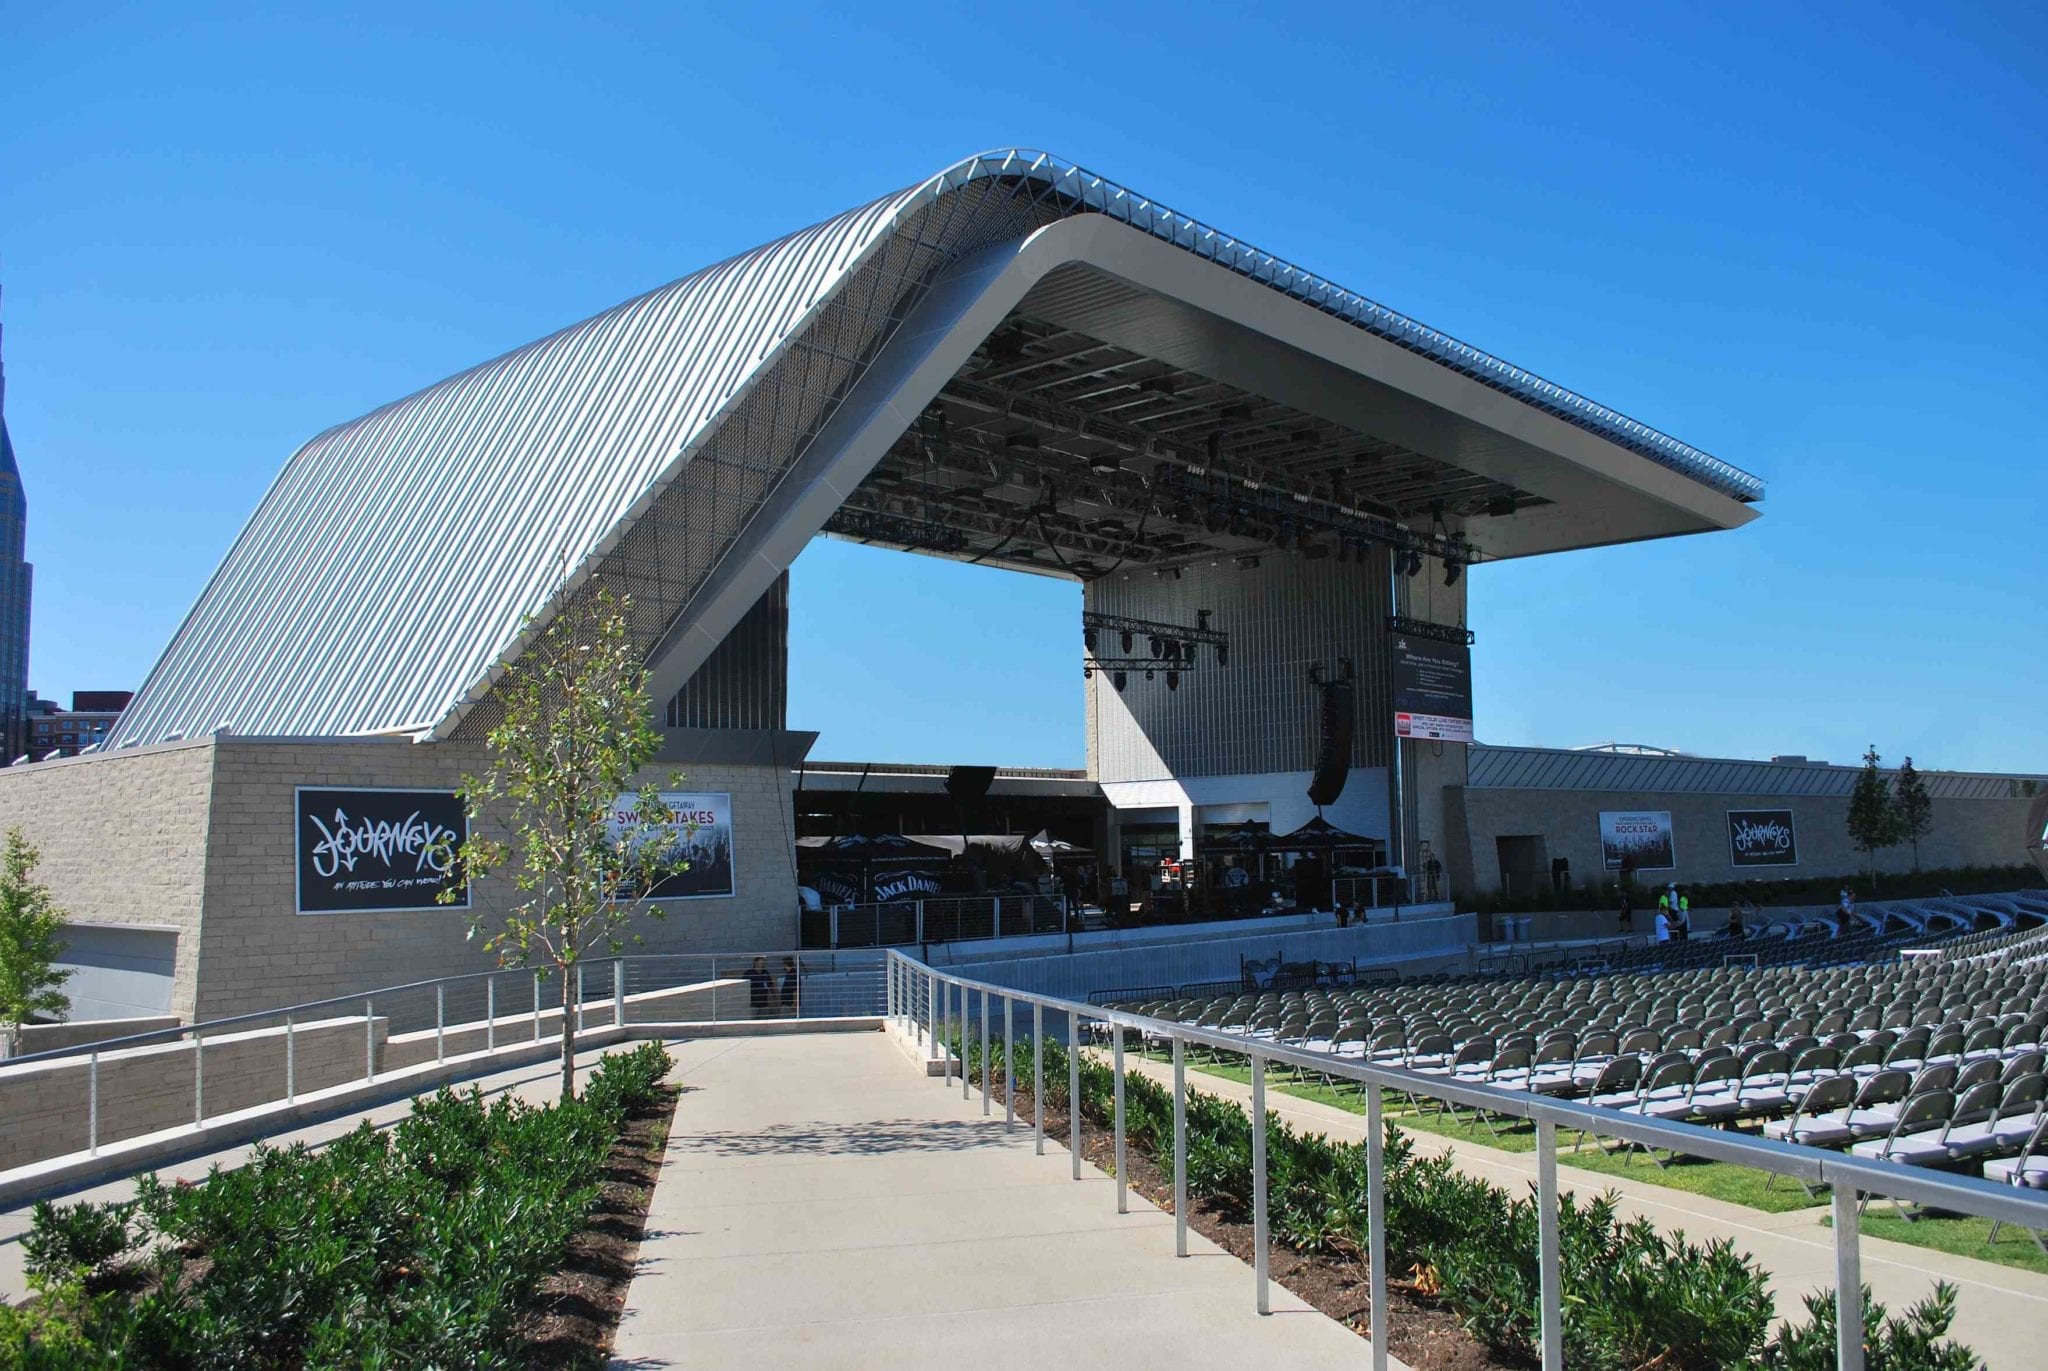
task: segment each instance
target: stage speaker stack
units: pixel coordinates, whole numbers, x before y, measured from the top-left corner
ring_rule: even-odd
[[[986,796],[992,784],[997,769],[993,766],[975,766],[957,765],[950,768],[945,784],[946,792],[958,802],[965,804],[981,800]]]
[[[1343,790],[1348,779],[1352,742],[1355,701],[1353,682],[1348,681],[1320,682],[1320,741],[1316,765],[1307,794],[1312,804],[1321,807],[1334,803]]]

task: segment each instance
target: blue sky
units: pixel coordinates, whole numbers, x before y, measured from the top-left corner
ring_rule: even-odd
[[[1737,756],[1797,751],[1846,762],[1870,742],[1929,766],[2048,770],[2042,631],[2048,556],[2042,454],[2048,356],[2048,12],[2037,6],[1630,6],[1386,8],[1145,6],[607,7],[602,18],[519,4],[337,7],[326,17],[199,5],[101,9],[0,1],[0,253],[11,424],[29,492],[36,591],[32,684],[47,693],[137,683],[285,457],[312,433],[657,284],[926,175],[969,151],[1018,143],[1052,149],[1766,477],[1766,518],[1736,533],[1486,566],[1472,573],[1481,737],[1562,746],[1615,738]],[[818,756],[1079,765],[1082,743],[1074,586],[819,543],[796,567],[791,723],[821,730]]]

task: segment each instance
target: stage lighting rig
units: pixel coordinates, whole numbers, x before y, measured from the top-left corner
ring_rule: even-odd
[[[1483,559],[1462,533],[1449,531],[1440,500],[1430,507],[1431,525],[1427,531],[1412,528],[1391,515],[1296,494],[1274,482],[1230,475],[1215,465],[1221,439],[1212,434],[1210,466],[1197,467],[1161,462],[1154,472],[1154,498],[1194,503],[1205,510],[1204,526],[1215,533],[1221,525],[1234,534],[1255,536],[1262,528],[1275,550],[1329,551],[1328,544],[1317,541],[1315,535],[1329,534],[1342,554],[1363,558],[1374,543],[1394,549],[1397,568],[1410,575],[1419,574],[1424,557],[1435,557],[1465,567]]]
[[[1088,658],[1084,662],[1084,675],[1092,676],[1095,671],[1109,671],[1111,682],[1120,692],[1128,681],[1128,672],[1143,671],[1146,681],[1156,680],[1164,670],[1169,690],[1177,690],[1182,675],[1200,666],[1199,647],[1213,647],[1216,667],[1228,665],[1228,635],[1211,624],[1212,611],[1199,609],[1193,626],[1090,611],[1083,612],[1083,636]],[[1114,634],[1126,656],[1102,658],[1094,649],[1103,634]],[[1137,638],[1144,637],[1149,656],[1130,656]]]

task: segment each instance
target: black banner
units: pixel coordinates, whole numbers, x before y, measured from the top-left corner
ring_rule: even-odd
[[[441,906],[436,897],[453,883],[456,850],[467,838],[467,820],[461,801],[452,790],[298,788],[296,795],[297,908],[300,913],[407,911],[468,907],[466,889],[454,904]]]
[[[1469,645],[1432,639],[1397,631],[1389,637],[1396,736],[1470,743],[1473,739],[1472,715],[1471,654]]]
[[[1786,866],[1797,865],[1796,839],[1793,812],[1788,809],[1727,811],[1727,817],[1731,864],[1737,867]]]

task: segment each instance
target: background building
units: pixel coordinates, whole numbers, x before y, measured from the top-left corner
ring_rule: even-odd
[[[61,708],[54,700],[43,700],[32,690],[27,693],[25,751],[30,761],[79,755],[82,750],[103,743],[132,698],[133,691],[73,691],[70,709]]]
[[[27,750],[26,716],[29,642],[32,587],[32,568],[25,558],[26,496],[5,416],[6,382],[4,364],[4,347],[0,347],[0,766],[13,761]],[[4,343],[4,331],[0,331],[0,343]]]

